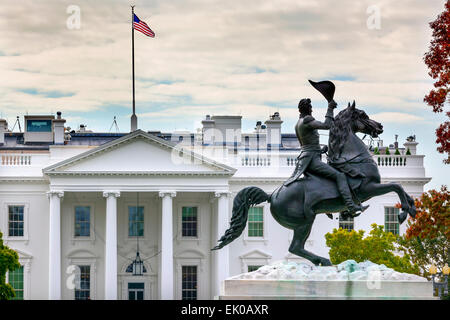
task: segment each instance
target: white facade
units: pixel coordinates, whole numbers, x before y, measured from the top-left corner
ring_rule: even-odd
[[[74,133],[62,144],[52,143],[39,145],[22,143],[18,134],[0,132],[4,141],[0,149],[0,229],[6,244],[18,252],[23,266],[23,298],[28,299],[75,299],[73,266],[89,266],[89,299],[126,299],[139,293],[145,299],[182,299],[183,278],[191,269],[196,271],[196,298],[211,299],[219,293],[221,280],[248,270],[248,266],[258,266],[282,259],[301,259],[287,253],[293,233],[276,223],[270,213],[269,204],[263,202],[263,236],[250,236],[246,228],[241,236],[222,250],[211,251],[229,225],[234,195],[245,187],[255,184],[270,194],[293,172],[299,148],[294,135],[279,135],[281,121],[277,115],[275,130],[266,142],[267,129],[259,127],[256,133],[245,134],[240,132],[240,117],[212,117],[205,121],[209,129],[214,128],[216,120],[219,133],[226,129],[220,121],[224,119],[231,125],[234,131],[232,143],[225,146],[220,139],[214,138],[205,143],[206,132],[195,134],[173,134],[149,133],[139,130],[129,134],[116,134]],[[425,175],[423,156],[415,154],[416,141],[406,143],[401,155],[375,155],[384,182],[399,182],[412,197],[419,197],[429,179]],[[393,207],[399,200],[395,193],[369,200],[370,208],[354,221],[354,228],[369,230],[372,223],[384,225],[384,207]],[[328,255],[324,234],[339,226],[337,213],[331,221],[325,214],[317,217],[306,248],[322,256]],[[89,234],[82,236],[75,235],[75,211],[77,207],[89,207]],[[130,236],[130,207],[143,207],[143,233],[137,242],[136,236]],[[196,208],[196,236],[183,236],[182,207]],[[133,276],[127,269],[135,258],[138,241],[140,254],[146,270],[143,276]],[[18,207],[23,211],[20,235],[11,235],[11,210]],[[55,141],[61,141],[61,137],[54,131]],[[406,155],[406,148],[410,149],[412,155]],[[404,232],[404,224],[399,231]]]

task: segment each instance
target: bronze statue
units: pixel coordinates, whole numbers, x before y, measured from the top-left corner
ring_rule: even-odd
[[[310,99],[301,99],[298,106],[300,117],[295,127],[296,134],[301,146],[301,153],[298,159],[294,173],[284,184],[286,186],[297,180],[306,172],[334,180],[337,184],[337,188],[347,207],[348,214],[355,215],[358,211],[362,212],[368,208],[368,206],[361,206],[354,203],[348,184],[347,179],[344,173],[321,161],[321,154],[328,150],[322,151],[320,147],[318,129],[329,130],[333,123],[333,111],[337,104],[333,99],[334,91],[334,85],[328,81],[323,81],[319,83],[309,81],[321,92],[323,92],[328,101],[328,109],[323,123],[317,120],[312,117],[312,107]]]
[[[296,127],[296,132],[302,146],[302,151],[299,157],[299,163],[294,172],[293,176],[270,195],[257,187],[247,187],[240,191],[234,199],[230,227],[220,239],[218,244],[213,250],[220,249],[238,237],[245,228],[250,207],[266,201],[270,202],[270,210],[275,220],[283,226],[294,231],[293,240],[289,248],[289,252],[309,260],[317,265],[332,265],[328,259],[316,255],[304,249],[304,245],[309,236],[316,214],[328,214],[339,212],[355,217],[367,208],[359,204],[373,197],[395,191],[400,198],[402,210],[399,215],[399,222],[403,223],[408,214],[414,218],[416,211],[414,200],[404,190],[401,185],[393,183],[382,184],[378,168],[366,146],[355,133],[359,132],[376,137],[383,132],[381,124],[369,118],[365,112],[356,108],[355,102],[342,111],[332,120],[335,103],[333,99],[334,86],[330,81],[314,82],[310,81],[327,99],[330,104],[324,124],[315,120],[308,113],[311,108],[309,100],[301,100],[299,106],[301,117]],[[330,129],[328,148],[328,165],[320,161],[320,150],[316,129]],[[314,125],[304,127],[305,121]]]

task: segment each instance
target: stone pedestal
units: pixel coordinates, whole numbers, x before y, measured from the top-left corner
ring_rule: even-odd
[[[398,300],[419,300],[438,299],[433,296],[432,283],[424,278],[414,275],[399,273],[382,265],[376,265],[370,262],[358,263],[350,260],[338,266],[326,267],[315,267],[303,263],[297,264],[293,262],[279,262],[272,265],[262,267],[256,271],[229,278],[222,283],[221,294],[218,298],[222,300],[293,299],[305,300],[326,299],[348,300],[361,299]]]

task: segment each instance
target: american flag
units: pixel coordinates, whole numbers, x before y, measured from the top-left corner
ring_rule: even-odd
[[[134,14],[133,24],[133,28],[138,31],[139,31],[148,36],[154,38],[155,36],[155,34],[148,26],[144,21],[142,21]]]

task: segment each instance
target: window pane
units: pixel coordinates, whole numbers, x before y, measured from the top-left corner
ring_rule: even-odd
[[[197,207],[183,207],[182,210],[182,236],[187,237],[197,237]]]
[[[352,217],[347,217],[344,219],[340,213],[339,218],[339,228],[345,229],[349,231],[353,230],[354,228],[354,218]]]
[[[249,265],[248,268],[248,272],[252,272],[257,270],[262,266],[258,265]]]
[[[77,206],[75,209],[75,236],[78,237],[86,237],[90,236],[90,207],[88,206]]]
[[[21,266],[17,269],[9,272],[8,275],[8,282],[14,289],[16,296],[11,300],[23,300],[24,280],[23,270],[23,266]]]
[[[386,232],[390,232],[397,235],[399,234],[399,223],[398,219],[399,209],[394,207],[385,207],[385,230]]]
[[[182,266],[182,300],[196,300],[197,298],[197,266]]]
[[[251,237],[262,237],[264,233],[263,212],[263,208],[261,207],[253,207],[249,209],[248,214],[248,236]]]
[[[75,294],[75,300],[89,300],[90,298],[90,266],[88,265],[79,265],[78,267],[79,273],[75,285],[76,283]]]
[[[129,206],[128,208],[129,212],[129,236],[137,236],[141,237],[144,236],[144,207]]]
[[[27,132],[51,132],[52,130],[52,120],[27,120]]]
[[[23,236],[24,234],[24,206],[8,206],[8,235],[13,237],[16,236]]]

